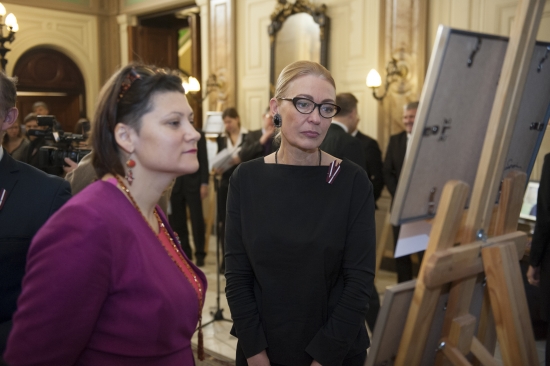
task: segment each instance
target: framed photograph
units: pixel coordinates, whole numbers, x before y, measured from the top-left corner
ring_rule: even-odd
[[[431,218],[435,216],[444,185],[450,180],[461,180],[473,188],[508,42],[508,38],[459,30],[440,26],[432,54],[411,137],[392,208],[390,222],[395,225]],[[515,169],[530,174],[550,116],[550,68],[541,61],[547,57],[550,50],[550,43],[538,42],[535,47],[509,150],[503,170],[503,176],[510,170]]]

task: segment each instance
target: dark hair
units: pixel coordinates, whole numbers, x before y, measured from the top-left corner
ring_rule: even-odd
[[[358,99],[352,94],[350,93],[341,93],[336,96],[336,100],[335,103],[342,108],[339,114],[339,115],[344,116],[346,116],[353,112],[353,110],[357,108]]]
[[[37,114],[30,112],[24,119],[23,125],[30,121],[38,121],[38,119]]]
[[[236,109],[237,108],[231,107],[226,109],[225,109],[222,114],[222,119],[225,119],[226,117],[235,118],[240,118],[240,117]]]
[[[411,110],[418,109],[419,103],[418,101],[414,101],[409,103],[404,106],[404,110]]]
[[[114,135],[116,123],[123,123],[140,132],[142,116],[152,109],[151,100],[155,93],[172,91],[184,94],[181,77],[175,72],[167,69],[162,69],[137,63],[132,63],[120,69],[109,79],[100,92],[98,104],[92,124],[92,146],[93,152],[92,163],[98,177],[101,177],[108,173],[115,175],[125,175],[125,171],[121,160],[122,156]]]
[[[16,101],[16,93],[17,95],[16,87],[17,79],[13,78],[9,78],[5,73],[0,71],[0,116],[3,120],[11,108],[15,107]]]

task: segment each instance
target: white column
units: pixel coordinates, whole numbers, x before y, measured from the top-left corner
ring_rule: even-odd
[[[129,60],[128,56],[129,54],[128,30],[128,26],[137,26],[137,19],[135,16],[124,14],[117,16],[117,21],[119,25],[120,41],[120,52],[121,66],[128,64]]]

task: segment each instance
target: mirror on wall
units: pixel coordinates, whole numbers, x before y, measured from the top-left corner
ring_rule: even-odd
[[[271,54],[270,61],[270,96],[274,94],[276,80],[284,67],[294,61],[303,60],[316,61],[328,68],[328,55],[329,19],[326,15],[326,5],[314,5],[308,0],[296,0],[293,4],[285,0],[280,0],[271,16],[272,21],[268,28],[270,39]]]

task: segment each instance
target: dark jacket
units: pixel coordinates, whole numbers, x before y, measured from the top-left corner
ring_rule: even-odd
[[[5,194],[0,210],[0,356],[4,349],[11,326],[12,316],[16,309],[16,302],[21,290],[21,283],[25,270],[27,253],[31,241],[35,234],[54,212],[72,197],[69,183],[61,178],[49,175],[27,164],[15,160],[4,150],[2,159],[0,163],[0,197],[5,189]]]
[[[366,170],[366,160],[362,146],[359,141],[348,133],[341,127],[333,123],[332,123],[328,130],[326,137],[320,146],[320,149],[340,159],[347,158],[361,167]]]
[[[393,199],[395,195],[399,178],[403,165],[406,153],[407,141],[407,135],[406,131],[401,132],[401,133],[391,136],[387,149],[383,167],[384,181]]]
[[[369,177],[373,185],[373,191],[375,202],[380,196],[384,185],[383,172],[383,167],[381,151],[376,140],[358,131],[357,130],[356,138],[361,142],[366,158],[366,166]]]
[[[274,141],[273,137],[266,144],[270,143],[267,147],[259,142],[263,134],[262,129],[259,130],[251,131],[247,133],[246,137],[243,142],[241,152],[240,150],[239,156],[242,162],[248,161],[271,154],[277,150],[278,144]]]

